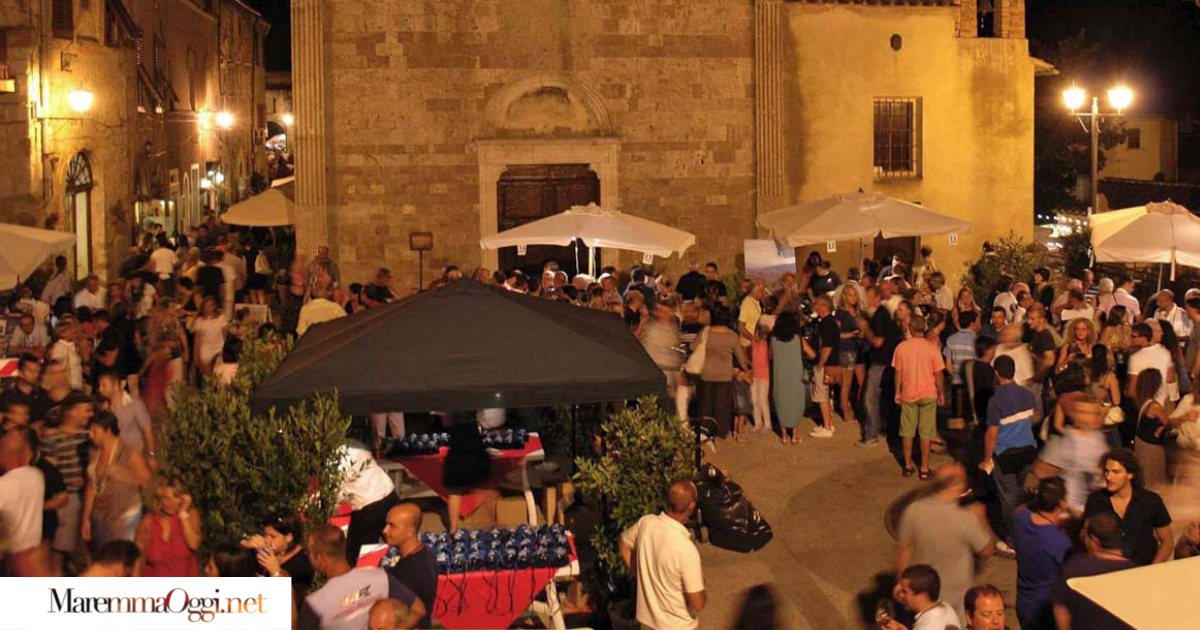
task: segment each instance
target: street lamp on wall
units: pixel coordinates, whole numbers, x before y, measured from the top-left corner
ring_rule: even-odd
[[[1090,135],[1091,155],[1090,204],[1089,215],[1098,210],[1098,164],[1099,142],[1099,122],[1104,116],[1117,117],[1123,115],[1123,111],[1131,105],[1134,97],[1133,91],[1125,86],[1116,86],[1107,91],[1110,106],[1116,111],[1102,115],[1099,108],[1099,96],[1091,96],[1091,109],[1087,112],[1078,111],[1087,103],[1088,94],[1084,89],[1073,84],[1070,88],[1063,92],[1063,102],[1082,125],[1084,119],[1089,119],[1089,124],[1085,126]]]
[[[233,114],[227,111],[221,111],[216,114],[215,119],[216,124],[220,129],[227,130],[233,127],[234,122],[234,118]]]
[[[82,114],[90,110],[94,100],[94,96],[92,92],[85,90],[75,90],[68,93],[67,98],[67,102],[71,110],[77,113]]]

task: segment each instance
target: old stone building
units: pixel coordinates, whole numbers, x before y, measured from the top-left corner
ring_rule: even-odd
[[[537,266],[547,256],[570,259],[574,252],[530,248],[523,259],[511,251],[480,252],[479,237],[589,201],[692,231],[698,236],[697,255],[730,266],[738,262],[744,239],[757,237],[756,215],[839,192],[870,188],[975,221],[975,229],[951,245],[946,236],[930,239],[944,268],[953,271],[979,252],[981,241],[1013,230],[1028,238],[1032,224],[1033,63],[1025,37],[1022,0],[913,0],[622,0],[432,1],[292,0],[293,92],[295,100],[300,248],[330,243],[346,277],[365,279],[381,264],[395,268],[412,287],[418,255],[408,249],[410,232],[433,232],[434,244],[425,277],[438,265]],[[641,256],[604,250],[602,260],[629,264]],[[658,267],[678,274],[679,260],[659,261]],[[910,242],[879,243],[884,249],[916,247]],[[847,257],[855,244],[844,244],[833,257]]]
[[[195,225],[204,207],[237,200],[249,193],[251,173],[264,170],[261,141],[266,129],[261,49],[267,26],[253,10],[234,0],[0,0],[0,80],[0,118],[0,220],[76,232],[78,239],[70,261],[80,278],[91,271],[110,278],[144,223],[162,223],[169,233]],[[210,170],[222,175],[208,191],[202,185]],[[217,124],[220,111],[233,113],[228,130]]]

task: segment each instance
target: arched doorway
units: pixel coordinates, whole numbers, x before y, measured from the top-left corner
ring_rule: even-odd
[[[90,164],[85,154],[81,152],[73,157],[67,168],[65,195],[66,206],[64,212],[68,229],[76,234],[76,241],[72,262],[76,277],[81,279],[91,273],[92,265],[90,236],[91,232],[90,219],[91,193],[93,186],[93,179]]]

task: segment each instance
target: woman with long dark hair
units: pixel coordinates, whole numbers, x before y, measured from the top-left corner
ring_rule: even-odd
[[[1134,452],[1142,464],[1144,485],[1148,487],[1160,486],[1167,481],[1167,463],[1165,449],[1165,444],[1170,422],[1165,409],[1156,398],[1157,393],[1163,384],[1163,375],[1158,369],[1150,368],[1137,373],[1135,388],[1135,401],[1139,408],[1134,443]]]
[[[797,314],[792,311],[783,311],[778,316],[771,335],[770,345],[772,360],[773,404],[781,429],[781,443],[799,444],[801,439],[796,430],[807,405],[807,372],[804,357],[814,358],[816,354],[801,333]]]

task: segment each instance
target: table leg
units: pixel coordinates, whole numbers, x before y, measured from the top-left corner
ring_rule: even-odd
[[[537,525],[537,509],[528,475],[527,464],[523,461],[520,466],[523,490],[527,506],[527,513],[529,525],[533,527]]]
[[[566,630],[565,621],[559,597],[555,580],[551,580],[546,588],[547,603],[549,608],[549,614],[551,615],[553,628],[557,630]]]
[[[562,524],[558,516],[557,507],[557,485],[545,485],[545,516],[548,524]]]

